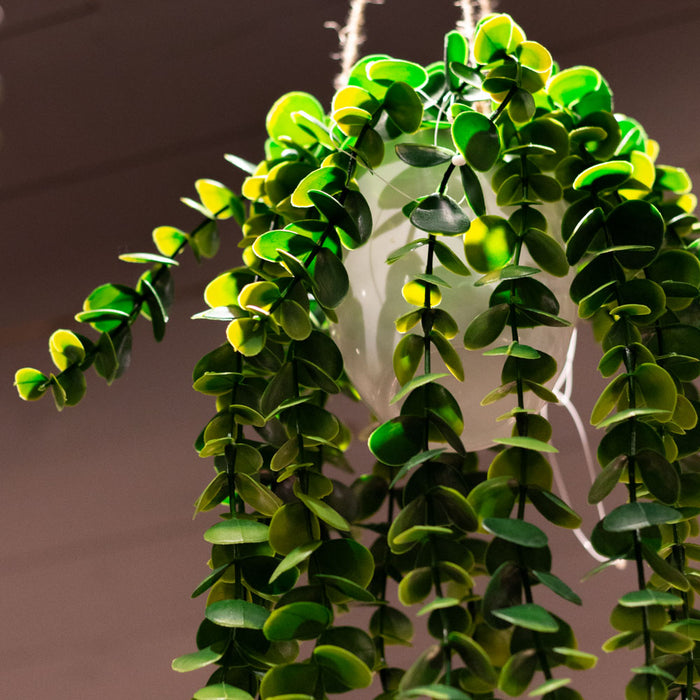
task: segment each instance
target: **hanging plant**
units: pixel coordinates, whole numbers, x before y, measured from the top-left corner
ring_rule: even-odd
[[[609,618],[615,632],[603,649],[640,648],[626,694],[630,700],[697,697],[695,644],[700,635],[693,591],[700,590],[696,543],[699,483],[696,379],[700,373],[700,330],[697,322],[699,274],[691,184],[684,170],[656,163],[658,148],[636,120],[613,112],[611,89],[597,70],[583,66],[559,70],[548,52],[504,13],[482,17],[470,39],[455,31],[446,35],[444,59],[426,67],[384,55],[361,58],[333,98],[330,113],[309,93],[283,95],[268,112],[264,159],[257,164],[226,156],[247,174],[240,196],[211,179],[195,182],[202,223],[189,233],[166,225],[153,231],[156,253],[128,254],[121,259],[148,267],[134,287],[106,284],[91,292],[76,318],[99,333],[95,340],[62,328],[50,337],[53,374],[25,367],[15,374],[21,398],[34,400],[51,391],[59,410],[82,400],[89,366],[111,383],[129,363],[131,325],[142,315],[151,321],[156,341],[163,338],[172,292],[171,270],[188,247],[198,260],[218,253],[217,222],[231,217],[241,226],[243,265],[222,272],[206,287],[200,319],[225,322],[225,340],[195,365],[194,390],[215,398],[215,412],[195,441],[197,453],[214,461],[214,476],[196,501],[195,513],[216,511],[220,517],[203,535],[212,546],[208,574],[193,592],[207,600],[194,651],[172,662],[177,672],[212,667],[212,675],[195,699],[315,700],[370,685],[376,672],[383,699],[419,697],[478,700],[527,694],[553,700],[582,698],[567,674],[593,667],[597,657],[579,649],[569,623],[541,603],[544,588],[574,606],[582,602],[550,554],[547,533],[531,520],[577,529],[581,518],[552,490],[551,427],[540,408],[558,400],[551,383],[564,359],[574,318],[590,321],[601,347],[600,373],[610,381],[595,404],[590,421],[600,429],[599,472],[588,498],[594,504],[623,488],[627,497],[595,526],[591,543],[606,563],[630,560],[636,573]],[[368,440],[377,464],[348,485],[333,476],[352,437],[328,402],[332,394],[359,394],[382,419]],[[405,608],[418,605],[433,640],[407,669],[396,666],[389,646],[411,644],[414,625]],[[339,615],[358,604],[372,609],[367,627],[345,625]],[[494,447],[482,466],[473,450]]]

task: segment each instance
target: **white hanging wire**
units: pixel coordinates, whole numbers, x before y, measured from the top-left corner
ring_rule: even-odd
[[[580,442],[590,482],[592,484],[596,477],[596,468],[584,423],[577,409],[571,399],[573,387],[573,369],[577,343],[577,329],[574,328],[571,337],[564,366],[553,387],[552,391],[561,404],[565,408],[573,422]],[[571,505],[571,499],[555,455],[551,455],[551,460],[554,478],[561,497],[567,504]],[[572,531],[585,550],[596,560],[600,562],[605,562],[609,559],[596,552],[590,540],[580,527]],[[602,503],[598,503],[597,508],[600,519],[604,518],[606,513]],[[619,560],[614,563],[617,568],[624,569],[626,565],[625,560]],[[541,411],[546,418],[548,413],[548,405]]]

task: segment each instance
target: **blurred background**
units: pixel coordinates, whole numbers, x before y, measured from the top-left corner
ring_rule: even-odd
[[[139,269],[116,260],[120,253],[153,250],[149,234],[157,225],[194,226],[198,218],[177,200],[194,194],[193,180],[209,176],[238,189],[241,175],[222,158],[227,151],[257,161],[262,155],[265,113],[277,97],[289,90],[311,91],[328,107],[332,91],[338,37],[323,22],[343,22],[348,8],[344,0],[257,0],[0,0],[5,17],[0,27],[0,73],[4,90],[0,111],[0,226],[2,241],[0,365],[2,369],[0,515],[0,697],[38,697],[50,699],[190,698],[208,674],[181,676],[169,670],[171,658],[195,649],[194,634],[203,614],[203,599],[189,600],[190,591],[207,575],[208,546],[202,539],[207,517],[191,522],[192,504],[211,476],[211,462],[197,458],[191,443],[213,411],[210,400],[192,392],[189,372],[200,356],[223,341],[223,324],[188,319],[203,307],[202,292],[207,280],[237,263],[239,230],[224,225],[220,256],[200,266],[184,255],[175,276],[176,300],[164,342],[156,348],[147,323],[137,324],[132,369],[110,388],[90,372],[87,398],[58,415],[50,397],[33,406],[19,401],[12,384],[14,370],[27,364],[48,371],[47,337],[58,327],[78,328],[71,318],[91,290],[103,282],[135,283]],[[546,45],[563,68],[582,63],[598,68],[613,87],[617,110],[637,118],[661,145],[661,162],[683,167],[700,182],[700,142],[695,131],[700,104],[700,2],[696,0],[557,0],[500,0],[495,9],[511,13],[531,38]],[[368,7],[366,53],[379,51],[424,63],[441,59],[443,37],[460,16],[450,0],[389,0]],[[606,618],[616,595],[634,586],[632,571],[610,570],[581,584],[578,580],[594,565],[568,532],[551,540],[557,574],[575,587],[587,604],[583,613],[570,605],[561,613],[576,629],[582,649],[596,653],[612,632]],[[597,516],[585,501],[588,485],[580,452],[567,419],[557,415],[561,463],[575,504],[589,529]],[[589,698],[621,699],[629,668],[642,662],[635,656],[603,656],[597,669],[573,684]],[[575,398],[586,419],[601,383],[585,328],[575,373]],[[372,464],[361,442],[351,452],[359,470]],[[356,409],[346,418],[356,433],[365,428],[367,417]]]

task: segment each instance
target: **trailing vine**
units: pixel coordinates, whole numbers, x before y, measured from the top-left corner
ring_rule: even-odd
[[[426,67],[381,55],[361,58],[333,98],[329,115],[312,95],[296,91],[279,98],[268,114],[264,157],[258,165],[227,155],[246,175],[240,196],[211,179],[194,183],[200,200],[184,200],[204,218],[190,234],[166,225],[153,231],[156,252],[120,256],[127,262],[150,265],[134,286],[106,284],[91,292],[76,318],[100,333],[96,341],[62,328],[49,338],[54,374],[24,367],[15,374],[20,397],[34,401],[50,390],[59,409],[82,400],[90,365],[110,383],[128,366],[132,325],[140,315],[151,321],[156,340],[163,339],[172,292],[171,270],[187,247],[200,259],[214,257],[219,247],[218,222],[231,217],[240,227],[243,264],[218,274],[203,292],[207,308],[195,318],[226,323],[225,342],[204,356],[193,369],[193,389],[214,398],[216,408],[194,443],[199,456],[213,459],[214,476],[196,501],[195,512],[220,515],[203,536],[212,547],[208,574],[192,593],[207,598],[195,650],[172,662],[178,672],[210,667],[213,673],[194,699],[317,699],[371,685],[376,670],[382,699],[419,697],[485,700],[528,693],[550,700],[582,699],[562,670],[589,670],[596,657],[578,648],[574,632],[558,613],[539,604],[544,587],[567,603],[582,604],[580,596],[555,572],[547,532],[531,520],[577,529],[582,519],[552,489],[552,427],[539,410],[557,398],[547,385],[557,373],[557,360],[538,332],[566,333],[573,320],[553,289],[553,278],[568,278],[579,318],[589,320],[602,347],[599,369],[610,380],[593,409],[591,422],[603,431],[597,454],[601,468],[588,500],[599,504],[622,484],[627,502],[613,509],[594,529],[591,541],[607,567],[621,559],[634,562],[634,580],[609,617],[615,633],[603,649],[641,648],[626,691],[627,700],[695,698],[700,632],[693,594],[700,589],[700,547],[693,543],[700,505],[698,397],[693,381],[700,375],[699,266],[692,188],[685,171],[656,163],[658,149],[636,120],[614,112],[610,87],[594,68],[563,69],[505,13],[482,16],[471,38],[448,32],[443,60]],[[385,260],[412,270],[395,290],[409,306],[395,321],[393,414],[375,428],[367,443],[377,463],[349,484],[332,470],[350,470],[344,453],[352,437],[332,408],[332,395],[358,396],[333,330],[354,284],[345,263],[376,238],[374,201],[364,183],[382,181],[381,166],[395,158],[427,188],[417,197],[403,197],[404,240]],[[501,361],[500,380],[480,402],[502,402],[511,434],[493,438],[486,470],[464,444],[474,419],[460,406],[461,383],[469,390],[474,364],[470,351],[482,351],[492,365]],[[411,644],[415,625],[402,608],[418,605],[432,641],[405,670],[392,657],[391,644]],[[464,288],[490,290],[487,306],[464,325],[444,298]],[[341,613],[363,605],[372,608],[366,628],[340,623]],[[363,531],[377,534],[373,543],[360,542]]]

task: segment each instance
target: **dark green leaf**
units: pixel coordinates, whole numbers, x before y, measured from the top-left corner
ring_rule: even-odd
[[[448,195],[436,193],[426,196],[411,213],[409,218],[412,224],[422,230],[432,233],[442,233],[448,235],[455,235],[463,233],[470,227],[469,219],[459,205]]]
[[[522,546],[530,548],[537,548],[546,546],[548,541],[545,533],[536,526],[523,520],[508,518],[497,518],[489,517],[484,519],[483,526],[487,531],[509,542]]]
[[[206,607],[205,614],[207,619],[220,626],[230,628],[262,629],[270,613],[262,606],[243,600],[220,600]]]

